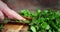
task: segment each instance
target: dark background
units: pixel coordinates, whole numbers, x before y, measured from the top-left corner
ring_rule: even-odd
[[[22,9],[28,9],[33,11],[39,8],[40,9],[51,9],[49,8],[56,9],[60,9],[59,7],[60,7],[59,3],[60,1],[60,0],[2,0],[6,3],[7,3],[8,6],[12,9],[16,11],[18,11]]]

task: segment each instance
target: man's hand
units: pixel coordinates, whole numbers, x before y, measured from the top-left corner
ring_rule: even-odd
[[[11,19],[17,19],[17,20],[27,20],[18,14],[18,13],[17,13],[8,7],[6,4],[0,0],[0,19],[4,19],[4,14],[5,14],[7,17]],[[3,14],[3,13],[5,13]]]

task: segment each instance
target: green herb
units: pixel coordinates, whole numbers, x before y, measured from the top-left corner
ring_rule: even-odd
[[[32,32],[36,32],[36,28],[33,26],[31,26],[31,28]]]
[[[0,24],[0,30],[2,30],[3,26],[3,24]]]
[[[20,12],[20,14],[26,17],[31,17],[32,19],[33,20],[29,22],[29,19],[28,22],[27,21],[24,23],[28,23],[30,25],[29,32],[59,32],[60,30],[60,11],[58,11],[54,12],[56,11],[52,9],[48,10],[43,10],[43,11],[39,9],[37,10],[35,11],[37,12],[31,12],[28,10],[21,10],[25,12]]]

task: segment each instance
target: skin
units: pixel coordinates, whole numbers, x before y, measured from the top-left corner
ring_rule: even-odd
[[[25,21],[27,19],[24,18],[16,12],[8,7],[6,3],[5,3],[0,0],[0,19],[3,19],[4,21],[5,15],[9,18],[12,19],[22,20]]]

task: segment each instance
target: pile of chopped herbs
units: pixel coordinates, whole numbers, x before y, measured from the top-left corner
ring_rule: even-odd
[[[24,22],[30,25],[29,26],[28,32],[60,32],[60,11],[54,11],[53,9],[47,10],[43,10],[43,11],[39,9],[37,9],[36,12],[31,12],[28,10],[21,10],[19,14],[25,17],[29,17],[33,19],[31,20],[33,21],[27,20]]]
[[[55,11],[52,9],[46,10],[42,10],[38,9],[34,12],[35,11],[32,12],[28,10],[24,9],[25,10],[22,10],[18,13],[21,15],[25,17],[28,17],[33,19],[31,21],[27,19],[26,21],[19,21],[15,20],[18,22],[23,22],[28,24],[29,26],[28,32],[60,32],[60,11]],[[7,19],[6,21],[8,21]],[[2,26],[1,25],[1,27],[2,27]]]

